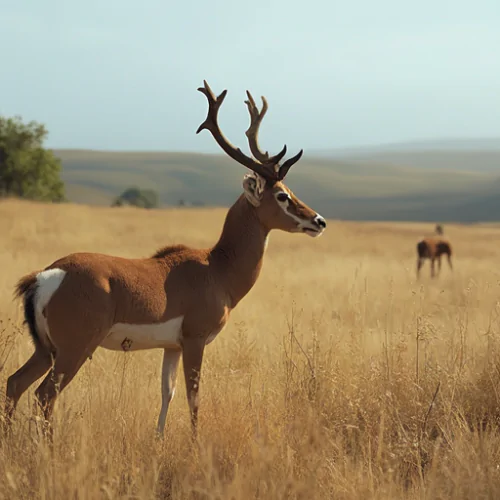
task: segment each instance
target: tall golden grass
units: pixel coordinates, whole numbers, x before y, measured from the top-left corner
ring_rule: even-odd
[[[453,274],[444,265],[440,278],[431,281],[427,263],[420,282],[415,281],[416,240],[433,228],[428,224],[352,223],[330,221],[326,234],[317,241],[302,235],[272,233],[260,281],[233,313],[226,329],[207,349],[201,379],[199,441],[191,445],[189,417],[181,369],[176,394],[169,413],[164,441],[155,440],[154,429],[160,406],[161,351],[120,353],[98,350],[60,397],[55,410],[55,437],[53,450],[39,437],[33,411],[35,385],[23,396],[10,434],[0,435],[0,499],[151,499],[433,499],[500,498],[500,440],[496,426],[499,415],[500,228],[444,226],[455,248]],[[28,359],[33,347],[23,326],[20,305],[12,302],[13,285],[22,274],[43,267],[62,255],[76,251],[95,251],[130,257],[147,256],[164,244],[178,242],[205,247],[217,241],[226,210],[186,210],[150,211],[45,205],[7,200],[0,204],[0,320],[0,383],[4,389],[7,377]]]

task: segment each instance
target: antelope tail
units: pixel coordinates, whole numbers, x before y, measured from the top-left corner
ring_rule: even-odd
[[[24,322],[28,327],[30,335],[37,349],[43,345],[36,325],[35,310],[35,301],[38,284],[37,277],[38,271],[29,274],[21,278],[16,285],[14,295],[18,299],[23,298],[24,312]]]

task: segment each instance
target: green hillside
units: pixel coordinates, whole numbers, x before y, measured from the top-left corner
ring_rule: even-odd
[[[500,173],[500,138],[487,138],[471,139],[463,138],[459,139],[438,140],[440,139],[387,144],[376,146],[363,146],[347,149],[330,149],[311,151],[312,156],[337,160],[341,159],[358,163],[388,165],[405,166],[428,169],[473,171]]]
[[[429,169],[309,157],[306,152],[302,160],[292,168],[286,182],[302,198],[327,217],[349,219],[433,220],[470,222],[478,220],[492,221],[500,220],[500,176],[495,172]],[[180,200],[198,204],[227,206],[234,201],[240,192],[241,181],[246,169],[224,156],[186,153],[144,152],[108,152],[81,150],[55,150],[63,164],[63,176],[70,201],[91,204],[110,204],[113,198],[130,186],[155,189],[159,194],[162,205],[177,205]]]
[[[425,150],[421,151],[413,150],[404,150],[402,151],[389,151],[360,154],[353,154],[348,157],[349,161],[365,164],[395,165],[399,166],[403,165],[423,169],[462,171],[488,172],[500,174],[500,151],[492,150],[465,151],[443,150]]]

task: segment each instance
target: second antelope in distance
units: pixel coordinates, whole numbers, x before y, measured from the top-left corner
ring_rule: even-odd
[[[421,269],[424,263],[425,259],[429,259],[431,267],[431,277],[435,278],[435,262],[438,261],[438,275],[441,270],[441,259],[442,255],[446,255],[450,269],[453,269],[451,258],[452,252],[452,248],[450,242],[443,237],[443,230],[441,225],[437,225],[435,229],[435,236],[427,237],[417,243],[417,278],[419,278]]]
[[[46,421],[50,421],[56,395],[68,385],[84,363],[98,347],[114,350],[125,351],[160,348],[164,350],[162,370],[162,402],[156,430],[163,434],[169,404],[174,394],[179,361],[182,355],[187,395],[193,432],[197,426],[199,382],[205,346],[212,342],[225,325],[231,312],[254,285],[260,273],[269,232],[274,229],[317,237],[326,229],[325,219],[297,198],[283,182],[291,166],[301,158],[302,152],[280,164],[286,153],[286,146],[275,157],[261,150],[258,143],[258,129],[267,110],[265,98],[260,112],[249,92],[246,103],[250,114],[250,125],[246,133],[253,158],[246,155],[226,139],[218,125],[218,113],[226,95],[226,89],[217,98],[205,81],[204,86],[198,89],[208,100],[208,116],[196,131],[208,130],[227,155],[252,171],[243,177],[243,192],[228,211],[219,239],[213,247],[198,250],[184,245],[167,246],[148,258],[131,259],[94,253],[75,253],[61,258],[42,270],[33,272],[20,279],[16,291],[17,297],[23,297],[25,318],[35,345],[33,356],[7,381],[6,415],[10,422],[19,399],[28,387],[48,371],[47,375],[36,390],[36,397],[43,410]]]

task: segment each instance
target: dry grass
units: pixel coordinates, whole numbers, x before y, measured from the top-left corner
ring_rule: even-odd
[[[31,414],[34,387],[22,398],[11,436],[0,435],[0,499],[34,498],[63,499],[160,498],[183,499],[333,499],[500,498],[500,439],[496,427],[499,411],[500,228],[488,227],[445,227],[456,248],[454,274],[444,267],[442,277],[431,283],[427,263],[421,283],[415,283],[415,242],[430,225],[331,223],[323,239],[273,233],[260,281],[231,316],[229,326],[208,349],[202,375],[199,444],[191,447],[188,412],[182,376],[169,414],[164,442],[155,442],[154,429],[160,405],[160,351],[124,354],[99,350],[62,394],[55,409],[55,445],[52,451],[39,439]],[[145,212],[127,208],[118,210],[72,206],[47,206],[9,201],[0,204],[1,263],[0,286],[0,383],[4,388],[7,377],[27,359],[33,349],[22,326],[19,305],[12,302],[13,285],[20,276],[74,250],[91,250],[126,256],[146,256],[165,243],[178,241],[202,247],[216,241],[225,210]]]

